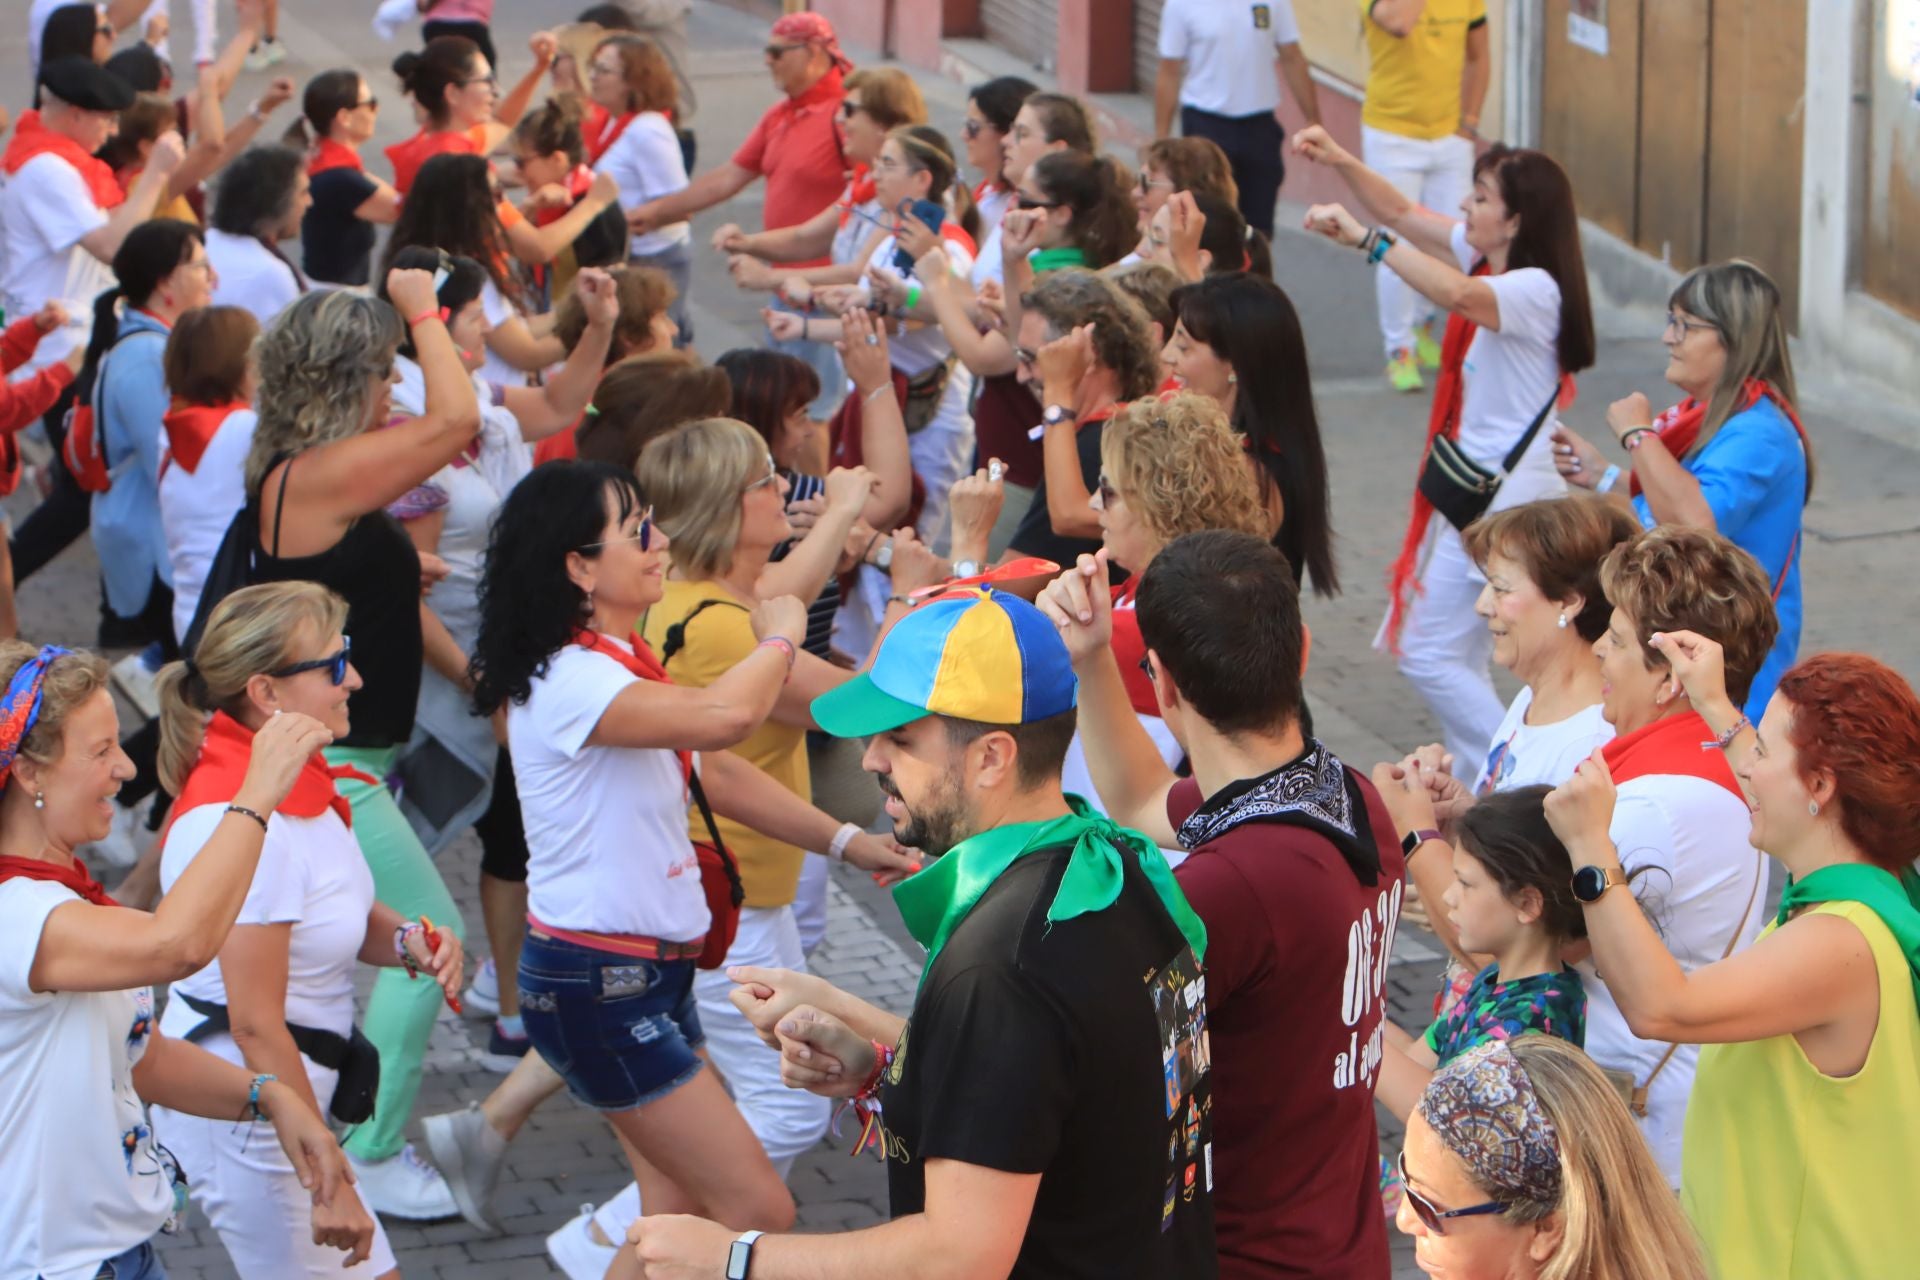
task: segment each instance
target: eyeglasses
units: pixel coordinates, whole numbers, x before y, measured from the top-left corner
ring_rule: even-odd
[[[351,644],[343,638],[343,647],[334,654],[323,658],[299,662],[266,672],[271,678],[287,678],[312,670],[327,670],[331,684],[337,687],[344,683],[351,658]]]
[[[490,74],[485,76],[463,79],[456,82],[459,87],[463,88],[478,84],[483,84],[493,87],[497,87],[497,75]]]
[[[1016,346],[1013,351],[1017,364],[1028,366],[1034,365],[1037,360],[1037,355],[1034,351]]]
[[[1147,194],[1152,188],[1159,187],[1173,188],[1174,183],[1171,179],[1161,178],[1150,178],[1148,174],[1144,171],[1138,175],[1137,184],[1139,192],[1143,195]]]
[[[775,485],[780,477],[775,463],[770,454],[766,459],[768,471],[766,475],[747,485],[743,491],[743,495],[750,494],[761,488]]]
[[[1678,331],[1682,342],[1693,330],[1718,331],[1718,326],[1710,322],[1687,319],[1669,310],[1666,316],[1666,322],[1662,335]]]
[[[1447,1219],[1503,1213],[1511,1206],[1505,1202],[1491,1201],[1459,1209],[1441,1210],[1414,1190],[1407,1176],[1403,1151],[1398,1158],[1398,1167],[1407,1200],[1412,1206],[1417,1217],[1427,1229],[1437,1235],[1446,1235],[1444,1223]]]
[[[765,47],[764,51],[766,58],[776,60],[788,53],[806,47],[805,43],[789,44],[770,44]]]
[[[1016,193],[1016,204],[1019,209],[1024,210],[1052,209],[1060,207],[1059,202],[1050,201],[1035,197],[1029,196],[1023,193]]]
[[[977,138],[986,126],[986,121],[975,119],[967,119],[963,124],[962,129],[964,136],[969,140]]]
[[[629,542],[636,543],[642,552],[650,550],[653,532],[653,508],[650,504],[642,513],[641,519],[634,533],[611,539],[607,539],[583,545],[582,550],[598,550],[615,544]]]

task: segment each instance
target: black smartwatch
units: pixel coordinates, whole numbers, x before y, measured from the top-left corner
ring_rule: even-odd
[[[1626,886],[1629,882],[1623,870],[1617,866],[1603,868],[1599,866],[1589,865],[1579,869],[1572,878],[1571,889],[1577,900],[1584,904],[1591,904],[1598,901],[1610,888]]]
[[[731,1242],[725,1273],[726,1280],[747,1280],[754,1243],[765,1233],[758,1230],[747,1230]]]

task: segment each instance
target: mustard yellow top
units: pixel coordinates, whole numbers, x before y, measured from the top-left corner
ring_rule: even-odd
[[[1915,1153],[1920,1151],[1920,1020],[1907,961],[1890,931],[1869,906],[1838,900],[1811,907],[1812,913],[1838,915],[1854,924],[1870,943],[1879,979],[1881,1015],[1862,1070],[1844,1079],[1825,1075],[1810,1063],[1794,1036],[1703,1047],[1685,1120],[1682,1179],[1683,1206],[1702,1237],[1711,1267],[1721,1280],[1827,1280],[1920,1275],[1912,1233]]]
[[[676,684],[705,688],[753,651],[757,643],[747,611],[724,585],[714,581],[667,581],[663,598],[647,612],[641,635],[664,658],[668,628],[688,618],[703,600],[722,601],[701,610],[686,628],[684,644],[666,666]],[[728,849],[738,862],[748,907],[769,908],[792,904],[806,851],[754,831],[718,813],[716,823]],[[770,719],[732,750],[805,801],[812,797],[804,730]],[[689,811],[689,834],[702,843],[711,839],[696,806]]]
[[[1362,120],[1367,127],[1415,139],[1430,140],[1446,137],[1458,130],[1468,29],[1487,20],[1486,0],[1429,0],[1410,34],[1395,38],[1370,17],[1372,0],[1359,0],[1370,63]]]

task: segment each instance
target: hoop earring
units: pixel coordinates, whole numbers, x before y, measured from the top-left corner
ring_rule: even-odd
[[[44,791],[36,792],[33,804],[36,810],[44,810],[45,806],[44,795]]]

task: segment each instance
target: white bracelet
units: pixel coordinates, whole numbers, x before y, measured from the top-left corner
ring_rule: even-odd
[[[849,822],[842,824],[833,837],[828,846],[827,855],[832,861],[839,862],[843,861],[847,845],[855,838],[863,833],[863,829],[857,824]]]

